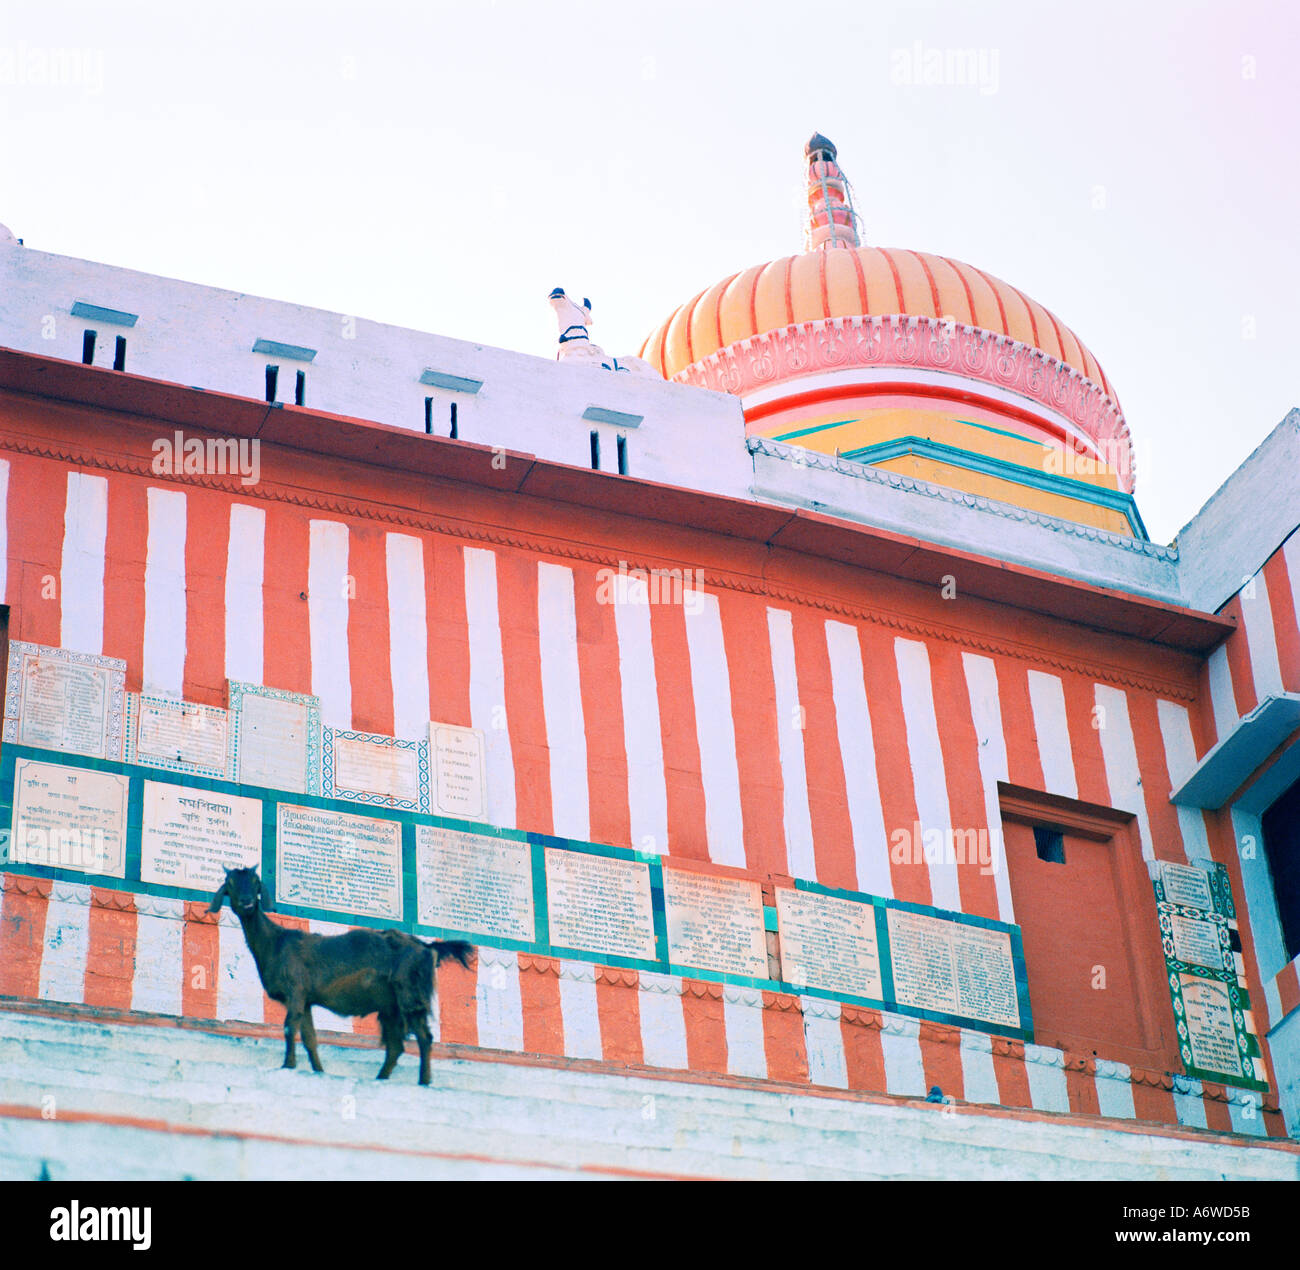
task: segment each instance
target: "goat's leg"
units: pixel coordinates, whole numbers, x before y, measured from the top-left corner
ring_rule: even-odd
[[[428,1022],[427,1016],[421,1014],[412,1016],[410,1020],[416,1037],[420,1056],[420,1066],[419,1085],[429,1085],[431,1081],[431,1034]]]
[[[324,1069],[319,1057],[317,1040],[310,1006],[305,1006],[302,1012],[300,1020],[300,1030],[304,1046],[307,1050],[313,1071],[317,1073],[323,1073]]]
[[[380,1021],[383,1040],[386,1050],[386,1058],[376,1079],[385,1080],[390,1077],[402,1052],[404,1044],[404,1035],[399,1017],[381,1014]]]
[[[292,1069],[296,1067],[295,1037],[296,1025],[296,1016],[293,1010],[287,1008],[284,1029],[286,1048],[285,1057],[282,1068]]]

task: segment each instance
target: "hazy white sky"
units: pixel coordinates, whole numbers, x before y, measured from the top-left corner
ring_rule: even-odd
[[[819,3],[529,3],[504,0],[452,3],[84,3],[0,1],[0,218],[31,246],[551,357],[556,327],[544,297],[555,284],[594,299],[594,337],[613,353],[631,352],[679,304],[729,272],[801,249],[802,143],[817,129],[837,142],[871,244],[935,251],[970,262],[1025,290],[1073,327],[1106,367],[1138,445],[1138,501],[1153,539],[1167,542],[1300,398],[1300,86],[1300,6],[1284,0],[1212,3],[1094,0],[1088,4],[823,1]],[[915,52],[980,51],[982,83],[906,83]]]

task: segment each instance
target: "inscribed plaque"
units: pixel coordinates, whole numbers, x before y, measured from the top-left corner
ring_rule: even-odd
[[[13,815],[7,857],[12,862],[124,878],[126,826],[129,777],[119,774],[19,759],[15,761]]]
[[[776,897],[781,944],[782,978],[789,983],[879,1000],[883,994],[874,908],[871,904],[787,888],[777,888]]]
[[[769,977],[765,937],[761,886],[756,882],[664,868],[663,877],[669,958],[671,963],[762,979]]]
[[[402,914],[401,827],[399,823],[313,808],[282,804],[278,806],[276,899],[288,903],[346,913],[401,920]]]
[[[222,883],[225,868],[261,866],[262,800],[153,781],[144,781],[141,841],[141,881],[211,892]]]
[[[235,731],[235,767],[238,783],[302,793],[320,793],[321,720],[319,698],[233,681],[228,681],[230,711]]]
[[[1179,977],[1193,1064],[1199,1068],[1240,1078],[1242,1065],[1234,1021],[1232,1004],[1227,986],[1217,981],[1182,973]]]
[[[425,826],[416,827],[417,913],[421,924],[523,941],[533,941],[536,935],[532,875],[532,848],[528,843],[446,828]]]
[[[322,771],[322,792],[324,796],[428,813],[430,808],[428,742],[325,727],[323,731]]]
[[[649,868],[645,863],[561,849],[545,848],[550,946],[584,950],[652,961],[656,955]]]
[[[481,821],[486,815],[486,782],[483,734],[480,730],[433,723],[429,727],[433,746],[434,789],[435,811],[440,814]]]
[[[160,767],[170,770],[226,780],[232,777],[229,752],[230,734],[227,710],[173,698],[128,694],[125,761]]]
[[[1021,1026],[1016,976],[1009,932],[891,908],[887,910],[892,975],[896,1002],[916,1008],[1016,1028]]]
[[[116,761],[122,757],[125,697],[125,661],[17,641],[9,644],[8,673],[5,699],[3,739],[35,747],[63,750]]]
[[[1203,869],[1162,861],[1159,865],[1165,900],[1169,903],[1211,911],[1215,908],[1208,875]]]
[[[1182,962],[1221,971],[1225,968],[1224,948],[1217,923],[1189,917],[1175,911],[1169,914],[1175,956]]]

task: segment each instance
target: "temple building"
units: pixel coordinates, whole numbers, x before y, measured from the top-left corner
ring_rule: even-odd
[[[0,764],[0,1177],[544,1176],[1296,1178],[1300,1167],[1300,410],[1291,412],[1169,546],[1151,543],[1138,510],[1132,440],[1114,385],[1078,334],[1037,300],[973,265],[919,251],[870,246],[834,144],[818,133],[808,142],[805,250],[720,279],[665,317],[630,361],[589,344],[583,307],[556,288],[560,357],[523,354],[36,251],[0,229],[0,572],[6,678]],[[432,1090],[417,1087],[411,1055],[379,1086],[376,1020],[315,1012],[327,1076],[281,1070],[285,1009],[266,995],[236,915],[208,909],[228,867],[257,867],[273,922],[326,935],[361,926],[473,943],[475,963],[438,969]]]

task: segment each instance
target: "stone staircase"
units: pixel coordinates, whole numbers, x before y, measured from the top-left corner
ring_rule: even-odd
[[[321,1038],[326,1075],[312,1075],[302,1052],[297,1071],[281,1071],[282,1040],[269,1034],[242,1034],[228,1025],[182,1026],[9,1004],[0,1009],[0,1179],[96,1180],[210,1178],[552,1178],[685,1177],[799,1179],[974,1178],[1295,1179],[1300,1176],[1300,1145],[1040,1113],[997,1110],[725,1079],[716,1081],[449,1046],[435,1047],[432,1087],[416,1086],[417,1059],[406,1055],[389,1083],[375,1082],[381,1051],[354,1037]]]

